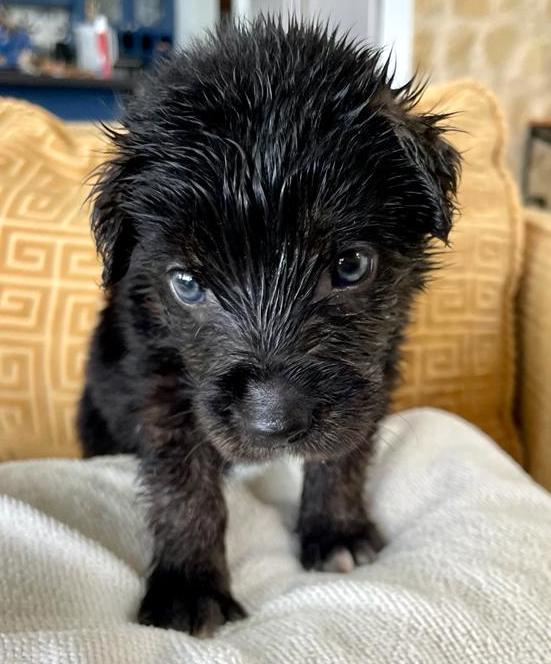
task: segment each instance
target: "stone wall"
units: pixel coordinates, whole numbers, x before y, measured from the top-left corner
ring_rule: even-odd
[[[530,119],[545,118],[551,119],[551,0],[415,0],[414,62],[421,72],[430,74],[431,81],[436,83],[463,77],[472,77],[489,86],[498,96],[504,110],[509,128],[509,158],[511,166],[518,178],[521,169],[527,124]],[[531,184],[532,191],[545,195],[551,205],[551,146],[538,146],[535,169]]]

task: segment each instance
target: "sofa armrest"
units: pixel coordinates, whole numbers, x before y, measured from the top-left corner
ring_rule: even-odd
[[[528,468],[533,477],[544,486],[551,490],[551,213],[529,208],[524,211],[526,226],[526,237],[524,271],[520,286],[518,304],[519,364],[518,387],[518,410],[519,422],[525,445]]]

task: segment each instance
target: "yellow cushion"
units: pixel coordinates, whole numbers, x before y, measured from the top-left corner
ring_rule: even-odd
[[[99,300],[99,270],[89,230],[88,209],[83,204],[87,190],[83,184],[86,177],[101,160],[102,143],[97,132],[75,131],[39,108],[15,100],[0,100],[0,459],[79,454],[74,432],[75,405],[81,386],[87,339],[94,322]]]
[[[535,479],[551,491],[551,337],[551,214],[529,208],[525,213],[527,239],[526,243],[525,268],[519,295],[520,363],[521,383],[518,390],[523,439],[526,445],[528,469]]]
[[[0,459],[78,454],[73,422],[81,384],[87,341],[100,301],[99,272],[88,224],[89,209],[83,203],[87,190],[82,182],[101,159],[105,146],[97,130],[68,126],[42,110],[18,101],[2,100],[0,110]],[[427,91],[420,107],[428,109],[441,99],[441,108],[463,111],[452,122],[464,131],[450,136],[464,154],[465,163],[460,197],[463,213],[452,236],[454,250],[442,252],[442,268],[428,292],[420,298],[405,350],[404,386],[396,394],[396,406],[436,405],[458,413],[482,427],[518,459],[521,455],[512,422],[513,360],[512,298],[517,281],[521,243],[519,214],[514,189],[503,165],[504,127],[494,98],[477,84],[465,82]]]
[[[518,461],[523,461],[523,453],[512,421],[515,369],[514,300],[520,274],[523,242],[523,229],[517,191],[505,166],[505,125],[496,98],[481,85],[471,81],[461,81],[428,90],[419,108],[457,113],[448,122],[459,130],[449,135],[449,140],[460,150],[464,161],[459,197],[461,214],[451,235],[452,251],[443,250],[440,257],[442,268],[434,277],[428,291],[419,298],[405,348],[404,381],[396,395],[395,404],[397,408],[427,405],[440,407],[458,414],[482,428]]]

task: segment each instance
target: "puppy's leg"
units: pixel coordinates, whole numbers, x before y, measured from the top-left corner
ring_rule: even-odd
[[[176,440],[164,445],[142,462],[142,476],[150,497],[149,518],[154,540],[154,557],[152,571],[147,582],[147,589],[139,613],[140,623],[187,631],[196,636],[209,636],[220,625],[227,621],[245,617],[245,611],[233,598],[230,591],[230,582],[225,555],[225,532],[227,513],[221,486],[221,460],[207,442],[199,444],[197,448],[188,448]]]
[[[77,426],[82,447],[83,455],[86,458],[97,455],[126,453],[135,451],[126,448],[110,434],[108,426],[102,413],[93,400],[90,387],[86,386],[78,406],[77,419]]]
[[[306,569],[314,568],[319,570],[347,572],[352,570],[355,566],[371,562],[383,545],[383,540],[376,527],[369,519],[364,506],[362,493],[364,484],[367,455],[356,452],[349,456],[328,462],[306,462],[304,469],[304,481],[298,527],[301,545],[301,562]]]

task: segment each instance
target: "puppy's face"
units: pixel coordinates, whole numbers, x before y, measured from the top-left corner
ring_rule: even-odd
[[[441,138],[436,116],[412,116],[409,111],[416,93],[393,91],[374,54],[334,40],[318,30],[295,26],[286,32],[279,26],[264,23],[247,30],[232,30],[200,50],[175,60],[128,113],[126,132],[114,135],[118,153],[103,172],[95,207],[94,230],[105,261],[105,280],[133,341],[131,346],[151,377],[151,400],[163,406],[159,426],[183,427],[190,417],[228,459],[259,460],[283,451],[311,458],[331,458],[358,448],[384,412],[396,365],[396,350],[413,293],[422,286],[429,263],[427,248],[430,235],[445,239],[450,227],[458,155]]]

